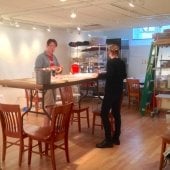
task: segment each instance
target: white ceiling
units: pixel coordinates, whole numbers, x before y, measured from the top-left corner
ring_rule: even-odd
[[[16,21],[20,23],[26,23],[32,25],[48,26],[53,27],[68,29],[75,29],[78,25],[83,30],[108,29],[116,29],[128,27],[154,26],[159,25],[165,25],[170,24],[170,0],[132,0],[135,6],[136,7],[132,8],[128,5],[129,0],[68,0],[65,2],[61,2],[58,0],[0,0],[0,16],[4,19],[4,23],[8,24],[13,21]],[[77,17],[74,19],[70,19],[70,14],[73,9],[77,13]]]

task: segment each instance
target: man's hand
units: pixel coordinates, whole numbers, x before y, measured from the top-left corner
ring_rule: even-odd
[[[62,72],[63,68],[62,66],[56,66],[55,72],[57,73],[55,74],[58,74]]]

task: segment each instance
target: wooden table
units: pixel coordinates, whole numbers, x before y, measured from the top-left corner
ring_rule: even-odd
[[[31,96],[30,99],[30,105],[26,112],[36,112],[31,110],[32,108],[33,90],[40,90],[42,93],[42,106],[43,112],[37,112],[40,114],[44,114],[48,116],[50,118],[49,114],[46,112],[44,104],[44,96],[47,90],[50,89],[55,89],[61,87],[80,84],[83,83],[85,83],[93,81],[97,81],[99,77],[98,74],[94,73],[77,73],[79,74],[69,75],[58,75],[55,77],[53,77],[50,84],[36,84],[36,82],[35,78],[31,78],[15,79],[8,79],[0,80],[0,85],[7,87],[25,89],[29,89],[30,91]]]

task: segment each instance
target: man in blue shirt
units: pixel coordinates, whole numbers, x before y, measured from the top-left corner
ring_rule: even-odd
[[[57,41],[54,39],[48,39],[46,49],[44,52],[37,56],[35,63],[35,71],[42,68],[47,69],[52,71],[52,75],[55,76],[55,74],[57,74],[61,73],[63,68],[60,65],[55,55],[54,56],[54,52],[57,46]],[[56,100],[56,91],[54,90],[47,90],[47,92],[45,94],[44,101],[44,105],[45,107],[49,105],[54,105]],[[48,110],[47,111],[48,113]]]

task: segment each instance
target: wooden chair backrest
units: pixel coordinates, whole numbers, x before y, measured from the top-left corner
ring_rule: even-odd
[[[74,102],[74,100],[72,88],[71,86],[65,86],[67,87],[63,87],[59,88],[60,93],[61,97],[62,103],[65,104],[72,102]]]
[[[69,103],[59,106],[53,106],[52,112],[51,129],[51,138],[52,138],[56,141],[58,141],[62,139],[68,135],[69,125],[71,115],[73,104],[74,103]]]
[[[127,79],[128,95],[133,96],[139,96],[140,94],[140,84],[139,79]]]
[[[16,138],[20,138],[22,135],[23,131],[21,115],[20,107],[19,105],[7,104],[0,104],[0,119],[2,126],[2,131],[3,135]]]

